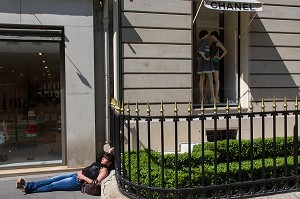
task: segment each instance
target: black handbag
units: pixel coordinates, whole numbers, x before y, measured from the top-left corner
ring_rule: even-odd
[[[87,195],[100,196],[101,194],[101,184],[97,181],[99,180],[94,180],[92,181],[94,182],[90,183],[85,182],[84,184],[82,184],[81,188],[81,192],[84,193],[89,194]]]

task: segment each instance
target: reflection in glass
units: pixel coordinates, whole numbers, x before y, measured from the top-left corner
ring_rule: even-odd
[[[58,128],[58,121],[60,121],[61,110],[60,95],[60,48],[59,43],[35,42],[15,42],[0,41],[0,98],[2,102],[0,106],[0,167],[20,166],[35,164],[61,163],[62,158],[61,139],[61,127]],[[43,54],[39,55],[40,51]]]

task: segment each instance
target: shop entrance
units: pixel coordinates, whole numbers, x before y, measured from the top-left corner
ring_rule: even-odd
[[[27,26],[0,26],[0,98],[2,103],[0,105],[0,138],[2,134],[4,138],[0,142],[1,149],[0,158],[0,167],[4,168],[29,165],[52,164],[62,164],[62,137],[60,120],[62,111],[61,99],[62,97],[62,72],[64,67],[63,38],[63,30],[58,28],[49,27]]]

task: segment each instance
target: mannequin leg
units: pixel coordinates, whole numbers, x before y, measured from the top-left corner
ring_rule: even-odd
[[[208,79],[208,84],[210,92],[211,95],[210,94],[211,99],[210,97],[210,102],[213,103],[214,101],[214,93],[213,78],[213,74],[212,73],[208,73],[207,75]]]
[[[214,88],[214,95],[216,99],[216,102],[219,103],[220,103],[219,96],[219,89],[220,85],[219,76],[219,71],[215,71],[213,74],[214,78],[214,83],[215,81]]]
[[[204,91],[203,87],[204,87],[205,74],[200,74],[199,86],[200,92],[200,103],[202,102],[202,98],[205,104],[206,102],[206,101],[204,97]]]

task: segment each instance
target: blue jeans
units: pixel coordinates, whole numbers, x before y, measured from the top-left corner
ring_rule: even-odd
[[[79,190],[81,186],[83,183],[83,181],[79,181],[77,178],[77,174],[73,173],[74,174],[66,174],[58,176],[53,177],[48,179],[36,182],[27,182],[25,188],[24,188],[26,193],[48,192],[55,191],[74,191]]]

